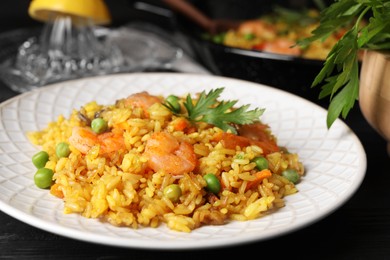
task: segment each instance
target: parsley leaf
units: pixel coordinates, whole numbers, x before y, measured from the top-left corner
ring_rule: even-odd
[[[248,110],[250,105],[246,105],[236,108],[234,107],[238,100],[228,101],[218,101],[219,96],[223,92],[224,88],[211,89],[207,94],[205,91],[201,92],[197,100],[193,100],[191,95],[187,95],[183,104],[187,111],[186,117],[192,122],[205,122],[216,126],[225,131],[229,130],[233,133],[237,133],[236,129],[231,124],[249,124],[259,120],[259,118],[263,113],[265,109],[261,109],[257,108],[253,110]]]
[[[361,49],[382,50],[390,50],[390,2],[387,0],[337,0],[321,12],[320,25],[312,32],[312,36],[301,40],[296,43],[304,47],[314,41],[320,40],[324,40],[332,33],[336,31],[343,26],[350,26],[350,28],[338,42],[334,45],[332,49],[328,54],[323,67],[313,81],[312,87],[319,85],[323,83],[319,98],[330,97],[330,104],[328,109],[327,122],[328,129],[340,115],[345,119],[359,97],[359,53]],[[367,23],[364,19],[369,13],[370,17]]]

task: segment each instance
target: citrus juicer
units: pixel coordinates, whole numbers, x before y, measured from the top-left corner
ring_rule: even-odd
[[[103,37],[101,37],[96,33],[98,26],[108,25],[111,21],[110,13],[103,0],[32,0],[27,13],[34,19],[43,22],[44,25],[39,37],[31,37],[20,46],[15,61],[14,77],[17,77],[18,83],[11,86],[16,92],[23,92],[50,83],[74,78],[78,78],[93,75],[112,73],[120,71],[125,63],[120,49],[112,43],[108,44]]]

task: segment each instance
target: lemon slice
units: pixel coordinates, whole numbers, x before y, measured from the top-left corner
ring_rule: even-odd
[[[111,23],[111,17],[108,9],[103,0],[33,0],[30,4],[28,11],[29,15],[34,19],[45,22],[50,20],[54,17],[60,15],[68,15],[72,17],[79,18],[85,18],[90,19],[95,24],[101,25]]]

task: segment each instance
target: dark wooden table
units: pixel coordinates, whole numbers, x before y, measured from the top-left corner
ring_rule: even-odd
[[[75,240],[60,236],[38,229],[13,218],[0,211],[0,259],[119,259],[159,259],[163,258],[176,259],[200,259],[206,257],[215,257],[212,259],[222,259],[240,254],[244,257],[255,257],[255,259],[303,259],[384,259],[390,259],[390,159],[386,150],[386,142],[367,123],[360,113],[359,107],[356,105],[345,121],[356,134],[362,143],[367,154],[368,166],[365,179],[360,187],[353,197],[329,216],[300,230],[270,240],[214,249],[173,251],[133,249],[107,246]],[[19,94],[11,90],[0,81],[0,103]],[[19,23],[1,23],[2,32],[22,26],[21,21],[33,23],[24,13],[22,20],[18,19]],[[19,6],[23,11],[29,1],[18,0]],[[9,12],[14,15],[14,11]]]

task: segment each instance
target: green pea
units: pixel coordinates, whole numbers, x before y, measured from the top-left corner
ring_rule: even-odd
[[[282,172],[282,176],[289,180],[290,182],[294,183],[294,184],[298,182],[300,177],[297,171],[293,169],[287,169]]]
[[[164,195],[165,196],[169,199],[174,202],[178,201],[182,193],[180,186],[176,184],[172,184],[166,187],[165,187],[163,191]]]
[[[269,165],[267,159],[262,156],[259,156],[254,158],[253,157],[252,162],[255,162],[256,166],[257,169],[260,170],[268,169],[269,167]]]
[[[214,43],[221,44],[224,42],[225,35],[221,33],[222,34],[219,34],[212,36],[212,40]]]
[[[49,188],[52,185],[53,181],[52,179],[54,174],[53,170],[46,168],[41,168],[39,169],[38,169],[34,176],[34,181],[36,186],[43,189]]]
[[[41,151],[33,155],[32,159],[32,163],[34,164],[37,169],[42,168],[44,167],[46,163],[49,160],[49,156],[47,152],[45,151]]]
[[[246,33],[248,34],[244,34],[244,39],[247,40],[253,40],[255,37],[255,35],[251,33]]]
[[[203,177],[207,184],[206,189],[211,192],[215,194],[218,194],[221,189],[221,185],[219,179],[213,174],[210,173],[203,176]]]
[[[100,118],[96,118],[92,120],[91,125],[92,131],[98,134],[103,133],[107,130],[108,126],[107,122],[104,119]]]
[[[179,98],[177,96],[173,95],[169,95],[166,99],[166,101],[167,105],[171,108],[174,113],[180,113],[181,109],[180,103],[179,102]]]
[[[67,157],[68,157],[70,153],[69,144],[65,142],[61,142],[56,145],[56,154],[58,158]]]

